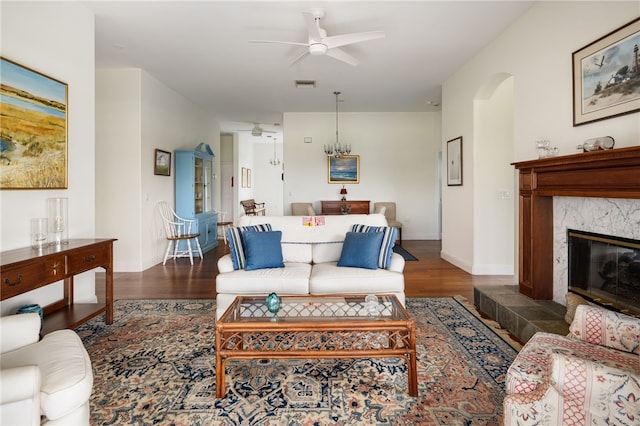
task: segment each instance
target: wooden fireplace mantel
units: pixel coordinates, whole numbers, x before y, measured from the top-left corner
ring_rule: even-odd
[[[512,163],[519,172],[519,292],[535,299],[553,299],[553,196],[560,196],[640,199],[640,146],[610,150],[598,151]]]

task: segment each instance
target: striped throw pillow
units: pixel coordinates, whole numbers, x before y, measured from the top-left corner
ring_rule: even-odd
[[[250,226],[232,227],[227,230],[227,240],[229,244],[230,250],[234,270],[244,269],[246,264],[245,245],[242,236],[242,232],[265,232],[272,231],[272,227],[270,223]]]
[[[387,269],[390,267],[392,254],[396,239],[397,231],[396,227],[378,226],[371,226],[360,224],[353,224],[351,231],[354,232],[379,232],[383,233],[383,237],[378,262],[378,268]]]

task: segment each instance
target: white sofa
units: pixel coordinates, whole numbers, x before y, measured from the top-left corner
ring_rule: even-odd
[[[218,260],[219,273],[216,278],[217,319],[221,316],[238,295],[266,295],[273,292],[283,295],[364,294],[395,294],[403,305],[405,301],[403,268],[406,261],[397,253],[392,254],[391,262],[388,269],[368,269],[353,267],[337,267],[340,258],[345,237],[355,223],[371,226],[388,226],[384,216],[379,214],[369,215],[345,215],[323,216],[325,224],[321,226],[303,226],[303,216],[240,216],[238,226],[248,226],[269,223],[274,231],[282,231],[281,245],[285,268],[271,268],[247,271],[241,269],[235,270],[229,253]]]
[[[93,373],[90,359],[79,336],[72,330],[60,330],[49,333],[39,340],[40,318],[36,313],[11,315],[0,318],[0,425],[62,425],[66,426],[89,425],[90,410],[89,401],[93,383]]]

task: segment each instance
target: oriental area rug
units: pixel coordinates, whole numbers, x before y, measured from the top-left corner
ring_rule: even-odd
[[[463,298],[407,298],[407,307],[417,325],[418,379],[419,397],[410,397],[407,392],[407,365],[400,359],[234,360],[227,363],[227,396],[222,399],[215,399],[215,300],[120,300],[115,302],[115,322],[107,327],[103,315],[77,328],[91,358],[94,372],[94,383],[91,403],[91,425],[248,425],[271,426],[370,425],[501,425],[505,375],[517,352],[504,332],[486,323]]]

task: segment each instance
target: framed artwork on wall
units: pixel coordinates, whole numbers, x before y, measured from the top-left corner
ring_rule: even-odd
[[[247,178],[248,174],[247,172],[247,168],[243,167],[242,166],[241,173],[241,186],[242,188],[246,188],[247,186]]]
[[[572,53],[573,85],[573,125],[576,126],[613,117],[640,111],[640,17]]]
[[[460,186],[463,184],[462,153],[462,136],[460,136],[447,142],[447,186]]]
[[[170,176],[171,172],[171,153],[163,150],[155,149],[154,164],[154,175]]]
[[[251,169],[247,169],[247,188],[251,188]]]
[[[0,189],[68,189],[68,85],[55,79],[0,56],[0,114],[2,118],[2,133],[0,137]]]
[[[328,156],[328,183],[346,184],[349,183],[359,183],[360,179],[360,163],[358,155],[347,155],[337,158],[332,156]]]

